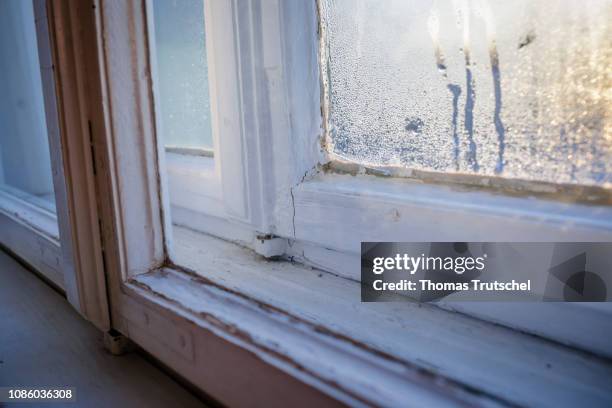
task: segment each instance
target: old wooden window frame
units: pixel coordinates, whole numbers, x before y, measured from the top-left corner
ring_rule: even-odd
[[[266,10],[266,2],[236,3],[236,9],[255,16],[253,20],[239,21],[233,44],[224,43],[222,47],[233,51],[219,54],[215,38],[231,38],[231,32],[215,33],[210,5],[206,12],[213,132],[216,155],[213,171],[199,177],[185,171],[179,176],[181,159],[172,154],[168,171],[173,222],[244,245],[266,255],[257,237],[265,236],[275,238],[275,249],[288,258],[359,282],[360,241],[403,241],[410,230],[410,239],[418,241],[521,241],[528,237],[533,242],[584,241],[612,241],[612,193],[604,190],[521,181],[436,174],[342,162],[325,151],[329,136],[325,125],[326,91],[321,80],[326,50],[317,13],[317,1],[300,6],[280,3],[275,10]],[[595,309],[580,304],[483,306],[469,303],[444,303],[443,306],[594,351],[609,353],[609,349],[601,340],[588,335],[586,331],[568,329],[583,324],[606,327],[612,311],[602,307]],[[221,67],[229,67],[236,77],[221,84],[215,73]],[[586,203],[579,201],[595,193],[600,199],[600,203]],[[226,112],[233,112],[232,127],[219,127],[227,123]],[[184,168],[199,159],[183,158]],[[171,253],[170,260],[180,263]],[[548,321],[545,327],[537,321]],[[523,319],[526,314],[534,319]]]
[[[331,403],[330,398],[354,405],[380,405],[452,403],[480,404],[539,403],[551,388],[548,378],[563,379],[564,397],[600,398],[606,380],[605,369],[597,360],[547,342],[431,307],[405,303],[402,325],[419,327],[404,339],[402,326],[385,323],[399,342],[387,349],[362,337],[361,325],[379,324],[394,311],[388,304],[359,316],[364,320],[350,326],[351,297],[358,285],[349,269],[356,258],[353,248],[342,239],[355,231],[353,222],[321,235],[320,229],[332,217],[340,221],[360,213],[372,241],[391,231],[391,240],[407,227],[421,231],[420,239],[443,239],[423,219],[433,207],[458,213],[458,222],[443,238],[451,240],[474,211],[487,222],[483,226],[508,227],[514,236],[536,221],[539,239],[576,238],[563,229],[564,211],[581,225],[580,236],[609,237],[610,227],[558,203],[537,201],[535,210],[506,219],[513,197],[499,197],[480,192],[457,193],[446,188],[403,181],[327,173],[320,145],[321,121],[319,83],[316,3],[269,0],[207,2],[207,13],[216,67],[215,80],[224,91],[216,95],[227,134],[236,136],[229,152],[241,151],[245,167],[229,167],[224,173],[237,182],[223,182],[224,195],[238,197],[229,210],[237,228],[219,227],[228,239],[247,230],[246,238],[261,233],[287,238],[287,254],[351,279],[341,278],[284,261],[279,268],[238,246],[199,233],[205,254],[197,272],[173,263],[168,194],[161,169],[164,152],[157,140],[151,58],[146,42],[152,28],[147,23],[148,2],[97,0],[89,2],[49,2],[58,60],[64,167],[73,205],[69,223],[77,241],[95,243],[75,253],[76,259],[91,256],[94,269],[76,262],[75,273],[86,316],[101,328],[112,328],[124,334],[193,383],[228,404],[271,402],[281,405],[299,400],[302,404]],[[451,348],[464,334],[477,343],[470,359],[430,349],[433,343]],[[486,361],[477,359],[478,345],[492,353],[500,351],[497,378],[487,380]],[[518,361],[526,349],[557,362],[554,373],[532,361]],[[374,228],[376,219],[391,219],[395,223],[387,230]],[[511,383],[516,370],[533,374]],[[334,300],[335,312],[315,306]],[[268,166],[270,152],[285,159]],[[469,240],[486,234],[485,227],[474,230]],[[507,205],[491,208],[489,200]],[[245,385],[250,393],[235,392]]]

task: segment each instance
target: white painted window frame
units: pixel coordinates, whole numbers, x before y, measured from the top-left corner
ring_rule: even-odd
[[[394,169],[346,166],[324,150],[328,139],[321,107],[326,101],[320,78],[320,47],[317,2],[237,2],[236,25],[223,24],[220,28],[209,1],[206,12],[213,132],[217,154],[215,165],[222,178],[192,177],[185,172],[179,175],[180,159],[168,157],[173,222],[242,244],[259,251],[257,236],[268,234],[283,239],[284,256],[359,282],[360,241],[526,241],[556,242],[565,241],[612,241],[612,206],[570,203],[526,193],[507,195],[499,189],[473,188],[425,182],[405,171],[402,177],[380,177]],[[576,304],[538,305],[511,305],[486,308],[481,305],[448,303],[443,306],[601,353],[603,347],[584,331],[566,330],[569,326],[586,321],[602,326],[612,315],[612,310],[594,314],[591,308]],[[545,328],[523,318],[526,311],[550,323]],[[343,166],[358,174],[339,174],[326,169]],[[235,72],[235,86],[228,87],[226,78],[217,76]],[[190,193],[189,189],[209,192],[205,201]],[[552,186],[533,185],[527,187],[550,193]],[[231,112],[231,127],[221,128],[220,123],[227,123],[227,112]],[[226,41],[221,46],[215,43],[219,37]],[[220,193],[218,183],[226,190]]]
[[[605,379],[605,369],[595,361],[535,338],[429,307],[404,303],[410,310],[400,328],[387,322],[393,305],[379,305],[382,312],[368,311],[367,321],[351,323],[352,299],[358,285],[353,280],[325,275],[331,284],[321,286],[323,273],[284,261],[277,267],[235,245],[197,233],[203,268],[196,273],[173,262],[168,193],[163,179],[164,151],[157,136],[151,57],[147,46],[152,27],[146,22],[149,5],[145,0],[52,2],[60,72],[63,136],[77,153],[63,152],[67,160],[71,229],[80,241],[94,243],[78,250],[75,258],[101,259],[102,268],[75,268],[81,296],[90,307],[84,315],[93,320],[97,310],[110,312],[107,326],[124,334],[194,384],[229,405],[330,405],[337,401],[356,406],[441,405],[496,405],[510,403],[536,404],[551,386],[549,379],[564,379],[563,390],[596,399]],[[228,224],[218,226],[230,238],[247,230],[288,238],[287,250],[309,262],[318,258],[323,268],[342,272],[339,260],[355,261],[355,253],[332,231],[324,238],[314,227],[325,221],[325,203],[333,216],[366,208],[369,214],[397,218],[439,201],[424,195],[406,203],[403,180],[389,180],[380,185],[367,177],[323,174],[312,165],[325,160],[318,137],[323,135],[321,128],[316,7],[314,2],[288,2],[277,0],[230,0],[207,2],[214,65],[225,68],[214,73],[215,83],[222,84],[216,94],[219,122],[230,139],[227,155],[240,151],[243,167],[219,162],[224,197],[237,197],[236,204],[227,199]],[[530,372],[525,389],[492,388],[484,370],[461,371],[473,363],[492,364],[484,360],[447,356],[439,351],[458,344],[457,331],[500,353],[498,383],[517,384],[510,381],[523,350],[531,350],[559,362],[561,375],[527,359],[519,364]],[[382,322],[395,330],[397,346],[406,345],[407,355],[397,355],[393,347],[381,349],[376,341],[359,340],[364,328]],[[452,359],[454,371],[434,365],[433,358],[440,364]],[[410,325],[420,328],[402,339],[401,332]],[[339,300],[335,308],[327,308],[325,301],[334,301]],[[429,338],[431,328],[443,329]],[[225,157],[224,147],[219,145],[220,157]],[[373,238],[385,231],[374,229]],[[523,400],[512,396],[520,390]],[[359,184],[368,182],[372,191]]]
[[[315,1],[301,6],[280,2],[275,10],[265,10],[271,2],[243,2],[235,6],[262,17],[239,23],[237,33],[229,23],[217,28],[210,5],[207,1],[208,57],[210,68],[212,118],[215,150],[221,150],[214,165],[173,153],[169,154],[172,196],[190,211],[238,221],[255,233],[273,234],[297,243],[299,251],[288,251],[288,255],[297,256],[304,246],[304,261],[309,262],[309,252],[315,265],[351,279],[358,279],[358,268],[337,266],[333,259],[321,258],[322,249],[344,256],[358,254],[361,241],[405,240],[409,230],[412,240],[522,241],[527,236],[536,241],[612,240],[612,208],[608,205],[593,205],[543,199],[526,194],[522,196],[506,195],[499,191],[463,188],[457,185],[429,184],[413,177],[380,177],[372,174],[384,174],[386,170],[354,166],[358,175],[340,174],[325,169],[337,159],[322,148],[327,138],[321,113],[322,95],[320,91],[318,18]],[[203,222],[201,227],[189,227],[234,240],[241,237]],[[201,195],[218,199],[217,203],[207,203],[187,190],[203,191]],[[214,73],[220,66],[226,72],[235,72],[236,78],[220,78]],[[454,214],[456,219],[440,228],[440,214]],[[226,120],[231,111],[231,127],[220,128],[219,124]],[[227,42],[221,45],[214,43],[219,37]],[[219,184],[229,191],[219,193]],[[237,86],[225,86],[232,79]],[[198,179],[197,172],[207,174]],[[218,87],[226,91],[219,95]],[[280,16],[277,21],[269,17]]]

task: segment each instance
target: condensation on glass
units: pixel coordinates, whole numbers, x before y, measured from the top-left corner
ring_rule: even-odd
[[[387,165],[444,172],[457,172],[551,182],[609,186],[612,180],[612,2],[607,0],[497,1],[475,0],[437,1],[413,0],[320,0],[325,44],[322,63],[328,73],[324,77],[328,88],[330,152],[343,159],[369,165]]]
[[[153,0],[154,20],[154,39],[157,68],[156,86],[159,91],[158,105],[161,109],[160,118],[163,142],[168,147],[209,150],[213,148],[211,124],[211,119],[204,19],[204,0]]]
[[[0,188],[40,206],[54,211],[55,204],[42,83],[36,35],[35,20],[32,1],[12,0],[0,0]]]

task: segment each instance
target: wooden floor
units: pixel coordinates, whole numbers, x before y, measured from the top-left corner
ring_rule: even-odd
[[[103,347],[101,333],[77,314],[65,299],[36,276],[0,250],[0,386],[50,386],[76,387],[77,403],[69,406],[104,407],[203,407],[203,403],[136,352],[121,356],[110,355]],[[29,404],[14,404],[21,407]]]

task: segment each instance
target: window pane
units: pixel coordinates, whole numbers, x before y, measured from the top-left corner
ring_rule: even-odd
[[[204,0],[154,0],[155,45],[157,58],[157,87],[159,91],[160,118],[165,146],[187,148],[213,149],[210,106],[208,82],[208,71],[204,22]]]
[[[612,3],[605,0],[506,1],[462,0],[448,1],[388,0],[382,5],[378,0],[322,0],[322,16],[326,33],[330,119],[329,128],[333,143],[332,152],[342,158],[361,163],[398,166],[448,172],[454,171],[535,180],[600,185],[612,182],[612,27]]]
[[[32,1],[10,0],[1,0],[0,5],[0,96],[0,173],[0,188],[10,191],[42,206],[54,208],[54,196],[47,131],[34,16]]]

